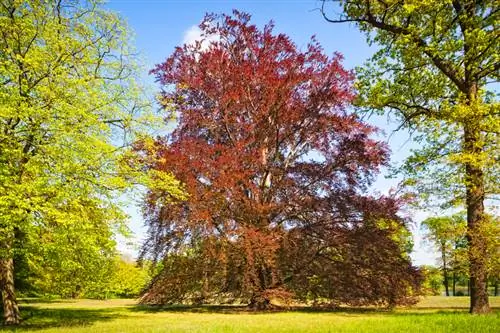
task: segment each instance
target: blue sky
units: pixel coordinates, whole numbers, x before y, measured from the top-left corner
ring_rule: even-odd
[[[229,13],[234,9],[250,13],[254,24],[261,27],[272,19],[275,24],[275,32],[286,33],[302,49],[314,34],[328,55],[339,51],[344,57],[344,66],[349,69],[362,64],[376,50],[367,45],[365,36],[357,30],[353,24],[332,24],[325,21],[318,9],[321,3],[315,0],[236,0],[230,1],[218,0],[109,0],[106,7],[120,14],[128,23],[135,36],[132,42],[144,61],[145,65],[144,80],[149,83],[154,82],[152,77],[147,76],[146,71],[167,58],[176,46],[195,37],[195,28],[207,12],[222,13]],[[369,121],[384,130],[385,134],[379,138],[389,142],[392,152],[392,161],[396,163],[401,161],[408,155],[412,145],[406,132],[392,133],[395,126],[382,117],[370,118]],[[126,246],[124,240],[120,239],[119,250],[134,255],[145,230],[138,203],[131,203],[127,209],[131,219],[130,226],[135,235],[132,246]],[[415,235],[415,250],[412,256],[416,264],[435,264],[436,255],[428,245],[423,245],[417,224],[411,228]],[[397,185],[397,180],[387,180],[382,174],[374,185],[374,189],[384,193],[391,187]],[[412,217],[418,222],[428,215],[427,213],[416,211]],[[159,89],[153,84],[154,89]]]

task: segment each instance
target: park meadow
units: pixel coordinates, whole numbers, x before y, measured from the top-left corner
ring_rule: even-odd
[[[430,296],[423,299],[415,306],[398,308],[393,310],[379,309],[371,307],[359,308],[341,307],[335,310],[322,309],[307,307],[284,308],[279,311],[265,312],[250,311],[244,306],[232,305],[174,306],[143,306],[131,299],[93,300],[56,300],[48,301],[29,299],[20,302],[23,316],[27,318],[19,328],[0,328],[0,332],[36,332],[45,333],[109,332],[113,333],[126,332],[138,333],[167,332],[215,333],[258,332],[266,333],[283,332],[309,333],[336,332],[376,332],[380,333],[403,332],[427,332],[438,333],[453,332],[460,333],[479,332],[483,333],[498,332],[500,325],[500,297],[491,297],[490,302],[493,309],[491,314],[471,317],[468,313],[468,297],[457,297]]]

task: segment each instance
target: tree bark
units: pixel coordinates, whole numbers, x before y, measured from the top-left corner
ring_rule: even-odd
[[[470,264],[470,313],[488,313],[490,310],[487,290],[486,286],[487,276],[487,240],[484,234],[483,228],[484,218],[484,199],[485,195],[484,180],[484,173],[473,157],[471,162],[469,157],[465,165],[467,223],[468,253]],[[482,151],[479,126],[471,122],[464,124],[464,152],[470,156],[474,157],[479,156]]]
[[[448,275],[448,271],[446,257],[446,247],[444,241],[441,245],[441,252],[443,264],[443,282],[445,289],[445,295],[448,296],[449,296],[449,290]]]
[[[453,272],[453,281],[452,290],[453,296],[456,296],[456,272]]]
[[[270,301],[271,300],[267,298],[261,293],[255,292],[252,296],[249,303],[248,307],[253,310],[261,311],[268,310],[273,307],[272,306]]]
[[[201,293],[201,303],[206,303],[208,299],[209,295],[209,285],[208,270],[206,266],[203,266],[202,288]]]
[[[2,242],[3,250],[7,253],[6,257],[0,259],[0,290],[3,306],[4,325],[16,325],[20,323],[21,317],[15,294],[14,277],[14,262],[12,256],[10,255],[11,245],[7,242]]]

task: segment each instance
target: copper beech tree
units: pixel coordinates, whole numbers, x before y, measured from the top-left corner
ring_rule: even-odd
[[[145,217],[150,230],[141,255],[161,260],[163,269],[156,277],[141,299],[146,303],[158,303],[243,300],[256,309],[266,309],[274,298],[318,299],[353,304],[395,304],[407,301],[411,291],[418,288],[419,274],[411,265],[404,248],[407,244],[405,222],[398,217],[399,201],[385,197],[375,198],[363,194],[379,168],[388,161],[388,148],[371,137],[377,131],[345,110],[353,97],[352,74],[341,66],[341,55],[326,56],[314,37],[303,52],[286,36],[273,33],[273,23],[268,24],[261,30],[251,24],[249,15],[234,10],[233,15],[207,15],[201,25],[202,41],[177,47],[170,57],[152,71],[163,87],[161,100],[164,110],[177,118],[177,126],[172,133],[153,142],[141,142],[136,147],[149,160],[152,170],[170,170],[184,185],[189,197],[184,201],[175,200],[160,191],[150,189],[145,204]]]

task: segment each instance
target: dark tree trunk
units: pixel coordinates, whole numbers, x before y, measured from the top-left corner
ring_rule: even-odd
[[[470,264],[470,313],[488,313],[490,310],[486,284],[487,278],[487,240],[484,234],[483,228],[484,218],[484,201],[485,193],[483,172],[477,161],[465,162],[467,222],[468,252]],[[479,125],[472,123],[467,123],[464,127],[464,152],[474,157],[479,156],[482,151]]]
[[[8,258],[0,258],[0,289],[3,306],[4,325],[15,325],[20,324],[21,318],[15,294],[14,277],[14,264],[12,256],[8,254]],[[5,252],[10,253],[10,243],[2,242]]]
[[[443,283],[445,288],[445,292],[446,296],[449,296],[449,289],[448,274],[448,270],[446,256],[446,244],[443,242],[441,245],[441,252],[443,264]]]
[[[203,271],[202,285],[201,296],[201,303],[206,303],[208,299],[209,295],[209,284],[208,271],[206,266],[204,266]]]
[[[261,293],[254,293],[251,298],[249,303],[248,306],[250,309],[258,311],[269,310],[272,306],[270,300]]]
[[[449,285],[446,272],[444,269],[443,274],[444,275],[443,278],[444,278],[443,282],[445,289],[445,294],[446,296],[450,296],[449,293]]]
[[[456,292],[457,274],[457,270],[458,262],[457,258],[458,242],[457,238],[455,238],[454,243],[453,252],[452,277],[452,292],[453,296],[456,296]]]
[[[496,279],[494,285],[494,296],[498,296],[498,279]]]
[[[453,296],[456,296],[456,272],[453,272],[453,281],[452,290]]]
[[[269,285],[268,276],[266,269],[263,265],[259,265],[255,268],[256,272],[254,276],[253,287],[254,285],[252,295],[248,307],[253,310],[259,311],[268,310],[272,308],[271,301],[269,295],[265,291]]]

